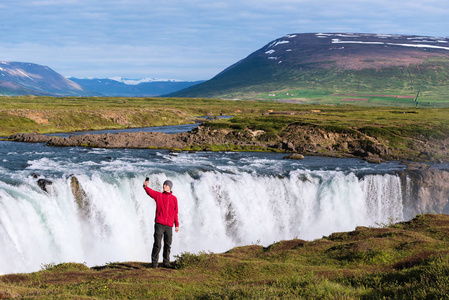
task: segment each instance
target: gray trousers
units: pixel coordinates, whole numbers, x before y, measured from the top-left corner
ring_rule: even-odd
[[[159,259],[159,255],[161,248],[161,243],[162,237],[164,238],[163,261],[164,264],[170,262],[170,254],[172,239],[173,232],[171,227],[155,223],[154,232],[154,241],[151,258],[153,264],[157,263]]]

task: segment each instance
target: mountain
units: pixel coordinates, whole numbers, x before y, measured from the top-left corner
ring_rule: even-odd
[[[37,64],[21,62],[0,62],[0,95],[8,95],[12,96],[23,95],[37,95],[60,96],[89,96],[93,94],[86,90],[76,83],[64,77],[46,66],[42,66]]]
[[[84,88],[103,96],[113,96],[134,97],[157,96],[178,91],[203,82],[204,81],[197,81],[193,82],[185,81],[163,80],[153,79],[128,79],[122,78],[100,79],[86,79],[70,78],[71,81],[75,82]]]
[[[351,33],[305,33],[301,34],[290,34],[272,41],[242,60],[230,66],[211,79],[201,84],[167,95],[183,97],[215,97],[228,98],[237,97],[247,94],[267,93],[273,91],[297,89],[370,92],[390,91],[411,92],[446,89],[449,84],[449,39],[445,38],[409,35],[364,34]]]

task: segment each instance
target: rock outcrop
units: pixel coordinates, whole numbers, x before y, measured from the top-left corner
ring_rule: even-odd
[[[186,150],[208,150],[215,149],[238,150],[251,150],[272,151],[310,155],[341,157],[358,157],[368,161],[378,163],[384,160],[435,161],[435,157],[445,157],[442,152],[445,141],[428,142],[424,143],[420,141],[410,144],[409,151],[402,151],[388,146],[388,141],[383,141],[359,131],[350,129],[340,130],[333,128],[328,129],[316,126],[293,123],[280,131],[276,132],[268,132],[261,130],[251,130],[247,128],[234,129],[230,128],[215,128],[202,125],[189,132],[170,134],[155,132],[121,132],[117,133],[72,135],[68,137],[51,136],[34,133],[22,133],[11,135],[8,140],[23,142],[41,142],[51,146],[69,146],[111,148],[152,148]],[[437,142],[440,147],[436,147]]]
[[[50,192],[50,186],[54,183],[51,181],[46,179],[40,178],[42,179],[38,179],[37,183],[40,188],[44,191],[48,193]]]
[[[427,165],[423,164],[410,163],[402,177],[403,184],[404,212],[406,218],[411,218],[417,214],[428,213],[449,214],[449,171],[431,168]]]
[[[72,193],[75,199],[75,201],[77,205],[81,216],[87,218],[85,217],[89,217],[90,213],[90,205],[89,198],[76,177],[73,175],[70,179],[70,185]]]

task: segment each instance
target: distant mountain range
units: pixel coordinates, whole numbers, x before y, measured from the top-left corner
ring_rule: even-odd
[[[70,78],[70,80],[78,84],[88,90],[99,95],[106,96],[140,97],[159,96],[159,95],[168,94],[203,82],[205,81],[193,81],[195,82],[185,81],[164,80],[156,79],[126,79],[122,78],[106,79],[86,79]]]
[[[102,79],[84,79],[72,78],[68,79],[48,67],[32,63],[18,62],[0,62],[0,95],[16,96],[23,95],[58,96],[115,96],[134,97],[157,96],[174,92],[202,82],[204,81],[189,82],[185,81],[148,78],[142,79],[128,79],[124,78]]]
[[[201,84],[171,94],[168,96],[195,97],[237,98],[243,95],[254,95],[275,91],[299,89],[310,90],[355,91],[360,92],[403,91],[415,93],[419,90],[448,89],[449,83],[449,39],[445,38],[408,35],[362,34],[352,33],[308,33],[304,34],[290,34],[272,41],[253,53],[224,70],[213,78]]]

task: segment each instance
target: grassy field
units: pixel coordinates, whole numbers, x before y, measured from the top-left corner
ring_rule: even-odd
[[[217,114],[223,110],[228,111],[219,100],[208,100],[196,99],[195,101],[184,99],[147,98],[102,98],[98,97],[86,98],[67,97],[63,98],[24,96],[20,97],[0,97],[0,136],[5,136],[19,132],[34,132],[43,133],[106,129],[117,129],[135,127],[172,125],[194,123],[194,116],[198,115]]]
[[[345,133],[357,136],[361,134],[366,135],[389,147],[398,159],[408,158],[422,160],[429,160],[449,159],[449,108],[432,108],[366,105],[353,105],[362,101],[347,101],[352,104],[337,105],[300,104],[272,100],[242,101],[209,99],[161,98],[116,98],[112,97],[74,98],[60,98],[23,96],[25,97],[0,97],[0,136],[6,136],[20,132],[33,132],[44,133],[154,126],[185,124],[198,122],[197,116],[211,116],[226,115],[235,116],[230,119],[208,122],[206,126],[244,131],[249,130],[265,130],[263,137],[266,142],[276,136],[281,137],[285,134],[284,130],[291,125],[298,125],[316,128],[328,133]],[[336,95],[329,92],[303,91],[296,92],[295,96],[333,98],[344,97],[349,98],[364,97],[373,101],[380,99],[389,105],[393,101],[414,101],[410,98],[381,97],[372,94],[361,96]],[[226,150],[232,150],[232,145],[227,145]],[[213,149],[223,149],[211,144]]]
[[[417,92],[419,91],[398,93],[397,91],[377,93],[361,93],[339,92],[335,92],[327,90],[285,90],[277,92],[264,93],[253,95],[253,98],[260,99],[304,104],[349,105],[372,107],[386,106],[391,107],[414,108],[440,108],[449,107],[449,95],[442,92]]]
[[[183,253],[175,258],[175,269],[151,269],[148,262],[112,262],[106,265],[89,268],[83,264],[69,263],[43,265],[41,271],[28,274],[13,274],[0,276],[0,299],[20,298],[25,299],[251,299],[446,299],[449,295],[449,238],[447,234],[449,227],[449,215],[420,215],[411,221],[390,225],[384,225],[379,228],[357,227],[355,231],[338,233],[309,242],[301,240],[280,241],[266,247],[257,244],[231,249],[225,253]]]
[[[18,132],[30,132],[34,131],[42,133],[107,128],[117,128],[155,126],[192,123],[195,116],[218,115],[227,115],[252,117],[267,113],[286,111],[301,115],[300,119],[308,119],[312,118],[317,122],[345,122],[349,124],[356,120],[367,124],[371,123],[388,124],[395,126],[416,121],[421,124],[428,122],[429,126],[436,123],[446,123],[446,109],[415,109],[410,98],[381,97],[370,94],[359,94],[353,96],[334,94],[328,91],[309,91],[290,91],[285,93],[293,95],[291,100],[303,98],[308,100],[299,100],[303,105],[294,102],[278,101],[284,98],[283,93],[276,96],[265,96],[268,101],[230,101],[214,99],[158,98],[136,98],[102,97],[81,98],[63,97],[59,98],[49,97],[24,96],[20,97],[0,97],[0,135],[6,135]],[[340,101],[345,98],[369,99],[366,101]],[[313,110],[320,110],[319,114],[302,114]],[[408,103],[404,107],[398,103]],[[374,105],[381,102],[382,106]],[[334,105],[337,101],[341,105]],[[327,104],[322,107],[318,104]],[[400,112],[406,115],[401,117]]]

